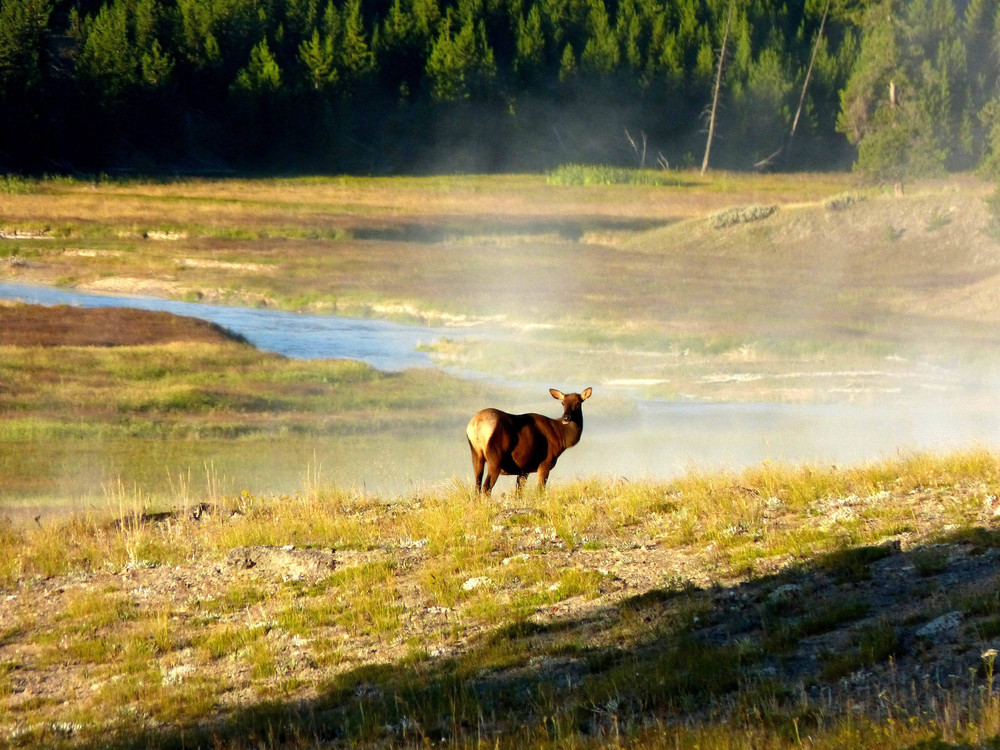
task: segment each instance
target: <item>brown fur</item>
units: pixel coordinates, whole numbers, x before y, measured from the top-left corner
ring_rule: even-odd
[[[467,436],[472,455],[476,491],[489,495],[501,474],[517,476],[517,492],[521,491],[528,474],[537,472],[539,489],[543,491],[549,474],[562,453],[579,442],[583,427],[582,404],[593,392],[588,388],[581,393],[564,394],[556,389],[550,389],[550,394],[563,403],[564,411],[562,419],[554,419],[535,413],[515,415],[491,408],[480,411],[470,421],[467,428]]]

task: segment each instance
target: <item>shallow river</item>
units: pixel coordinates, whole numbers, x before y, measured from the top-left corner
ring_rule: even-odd
[[[42,305],[70,305],[82,307],[126,307],[167,312],[211,321],[243,336],[257,348],[295,358],[343,358],[361,360],[381,370],[395,370],[432,365],[430,357],[416,348],[422,343],[429,343],[445,335],[454,336],[456,331],[396,324],[384,321],[302,314],[274,310],[191,303],[154,298],[95,294],[31,285],[0,283],[0,298]]]
[[[768,460],[786,462],[856,463],[919,450],[942,450],[1000,446],[1000,410],[995,392],[978,384],[971,390],[927,394],[905,403],[853,405],[706,403],[636,401],[630,413],[611,417],[592,407],[587,415],[585,433],[580,445],[565,455],[553,475],[554,479],[592,476],[660,479],[694,469],[738,469]],[[386,322],[188,303],[151,298],[102,295],[14,284],[0,284],[0,298],[50,305],[123,306],[165,311],[210,320],[240,334],[261,349],[299,358],[346,358],[360,360],[384,370],[434,366],[429,356],[416,350],[419,344],[463,334],[460,329],[408,326]],[[336,476],[338,482],[393,491],[440,485],[458,476],[464,481],[472,473],[461,428],[454,434],[413,436],[424,444],[423,455],[385,457],[380,469],[354,465],[346,475]],[[559,408],[542,391],[537,409],[554,416]],[[257,487],[261,490],[288,491],[288,487]],[[592,382],[596,395],[600,395],[602,383]]]

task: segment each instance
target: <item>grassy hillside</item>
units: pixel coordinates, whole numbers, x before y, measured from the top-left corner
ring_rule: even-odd
[[[994,689],[994,664],[1000,637],[1000,590],[996,570],[1000,463],[994,454],[973,452],[947,457],[920,456],[849,469],[764,466],[738,474],[690,475],[662,485],[600,482],[559,486],[546,495],[482,500],[457,490],[392,502],[319,485],[290,497],[259,497],[246,492],[210,504],[197,497],[173,513],[148,515],[126,490],[115,512],[1,528],[0,738],[20,747],[223,747],[403,746],[783,748],[913,748],[992,747],[1000,730],[1000,704]]]
[[[1,456],[6,477],[0,492],[7,506],[100,505],[118,481],[168,505],[186,484],[200,491],[295,491],[312,470],[350,486],[402,492],[469,471],[461,434],[468,415],[488,402],[513,410],[546,410],[546,387],[598,388],[590,414],[611,420],[630,417],[632,397],[694,402],[897,403],[902,414],[913,404],[940,403],[940,411],[989,411],[996,381],[998,244],[986,233],[989,186],[967,177],[916,186],[901,199],[855,190],[846,175],[742,175],[651,172],[636,184],[583,184],[590,172],[537,177],[533,176],[148,182],[55,180],[9,183],[0,222],[0,275],[4,280],[464,326],[463,335],[428,345],[437,362],[458,371],[478,371],[507,384],[530,383],[521,393],[421,373],[390,377],[339,363],[294,363],[228,346],[35,352],[10,349],[1,360],[14,387],[0,391],[4,439],[17,448]]]

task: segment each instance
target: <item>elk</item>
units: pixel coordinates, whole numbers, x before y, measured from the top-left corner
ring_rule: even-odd
[[[489,496],[500,475],[513,475],[517,477],[516,493],[520,494],[528,475],[537,471],[539,491],[543,491],[549,474],[562,453],[579,442],[583,427],[582,403],[592,395],[592,388],[587,387],[582,393],[565,394],[556,389],[550,389],[550,394],[562,403],[564,411],[560,420],[533,413],[515,415],[491,408],[479,411],[470,421],[467,428],[467,436],[471,452],[477,495],[481,492]],[[488,464],[488,472],[484,482],[483,477]]]

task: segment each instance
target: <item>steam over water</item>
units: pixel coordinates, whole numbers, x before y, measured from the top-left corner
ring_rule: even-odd
[[[726,468],[736,470],[764,462],[851,464],[921,450],[956,450],[978,446],[995,446],[1000,440],[1000,412],[979,400],[956,397],[945,400],[881,404],[824,404],[639,402],[634,418],[612,421],[590,418],[586,423],[585,435],[571,460],[580,476],[599,466],[614,476],[655,478],[676,475],[692,469]],[[606,464],[613,455],[613,467]]]
[[[1000,444],[1000,414],[993,390],[980,384],[958,385],[947,393],[931,393],[874,404],[705,403],[631,400],[625,388],[596,382],[546,384],[573,390],[594,385],[595,401],[587,403],[583,440],[561,458],[554,480],[592,477],[640,479],[662,479],[694,469],[738,469],[765,461],[843,464],[877,459],[918,450],[942,451]],[[346,358],[364,361],[383,371],[434,366],[429,356],[416,350],[419,344],[462,335],[462,330],[408,326],[385,322],[187,303],[151,298],[107,296],[15,284],[0,284],[0,298],[47,305],[122,306],[165,311],[209,320],[245,337],[258,348],[297,358]],[[428,456],[399,456],[386,462],[397,467],[398,476],[338,477],[338,481],[391,492],[438,486],[456,477],[471,481],[471,469],[462,429],[455,434],[415,436]],[[595,405],[603,394],[633,406],[615,417]],[[536,410],[555,416],[559,409],[540,385]],[[512,489],[512,480],[503,479],[499,491]]]

